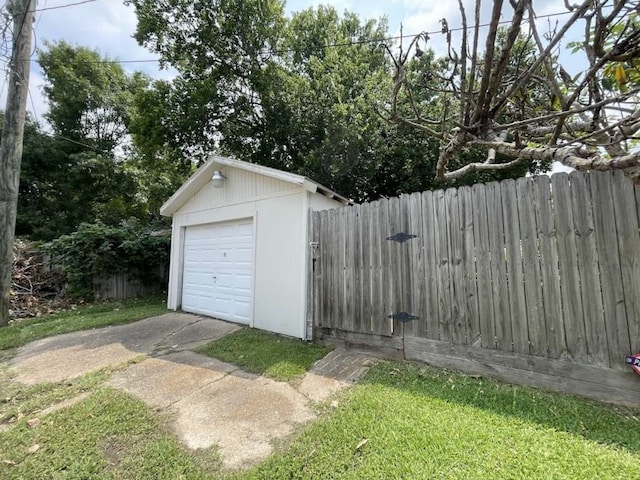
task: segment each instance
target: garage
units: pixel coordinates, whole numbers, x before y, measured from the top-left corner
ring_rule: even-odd
[[[185,229],[182,301],[182,309],[188,312],[197,313],[243,324],[250,324],[252,313],[253,248],[254,244],[253,229],[253,220],[198,226],[190,226]]]
[[[307,285],[311,264],[308,231],[309,211],[335,208],[349,204],[349,200],[306,177],[227,157],[212,156],[174,194],[161,208],[161,214],[172,218],[172,238],[167,306],[173,310],[180,309],[302,339],[311,339],[311,325],[307,323]]]

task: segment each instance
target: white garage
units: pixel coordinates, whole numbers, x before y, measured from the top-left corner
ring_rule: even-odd
[[[348,200],[305,177],[225,157],[213,156],[161,207],[161,214],[172,217],[172,236],[168,307],[222,319],[304,339],[309,335],[306,323],[306,290],[308,254],[308,211],[333,208],[348,204]]]
[[[247,220],[185,227],[182,302],[182,309],[189,312],[202,314],[225,319],[239,323],[249,324],[251,318],[253,266],[253,221]]]

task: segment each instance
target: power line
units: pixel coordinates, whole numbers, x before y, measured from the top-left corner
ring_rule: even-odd
[[[36,22],[34,29],[35,30],[37,29],[41,20],[42,20],[43,14],[40,14]],[[46,9],[48,1],[49,0],[45,0],[44,3],[43,9]],[[40,11],[42,11],[41,9]]]
[[[62,5],[47,7],[46,6],[40,9],[33,10],[36,12],[39,12],[51,10],[61,9],[91,3],[98,1],[99,0],[82,0],[84,1],[80,1],[72,3]]]
[[[359,40],[321,45],[317,49],[344,47],[370,44],[401,40],[415,37],[420,34],[428,36],[442,33],[441,29],[433,31],[387,37],[380,39],[375,39]],[[160,63],[163,59],[142,59],[138,60],[85,60],[70,63],[87,64],[122,64],[145,63]],[[291,53],[298,50],[290,47],[290,49],[275,49],[269,50],[265,53],[272,54],[278,54]],[[572,12],[558,12],[535,17],[538,19],[550,18],[569,14]],[[464,30],[464,27],[449,28],[450,33]],[[511,19],[501,21],[497,24],[501,25],[511,23]],[[479,28],[489,27],[492,23],[486,23],[478,25]],[[76,4],[92,2],[98,0],[87,0]],[[29,59],[33,62],[38,62],[38,59]],[[472,29],[476,26],[470,26],[466,29]],[[75,4],[69,4],[68,6],[77,5]],[[53,9],[59,7],[49,7]]]

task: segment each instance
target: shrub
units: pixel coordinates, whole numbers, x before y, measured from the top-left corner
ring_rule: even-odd
[[[68,294],[84,298],[93,297],[93,276],[119,274],[126,274],[139,279],[146,285],[158,280],[159,266],[168,264],[170,241],[170,232],[155,232],[148,228],[142,227],[137,220],[126,220],[118,226],[109,226],[99,222],[88,224],[81,224],[76,232],[62,236],[46,244],[44,248],[54,259],[62,265],[68,279]]]

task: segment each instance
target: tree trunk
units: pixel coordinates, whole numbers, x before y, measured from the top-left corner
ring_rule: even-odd
[[[32,29],[36,0],[9,0],[6,5],[13,19],[13,44],[11,61],[9,65],[10,73],[2,136],[0,143],[0,327],[8,324],[14,240],[24,128],[29,84]]]

